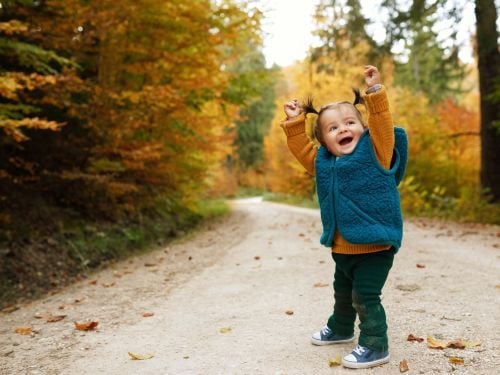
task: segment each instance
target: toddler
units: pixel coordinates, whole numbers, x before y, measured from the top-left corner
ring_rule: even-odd
[[[401,245],[403,224],[397,187],[404,175],[407,159],[407,138],[404,130],[393,126],[385,88],[381,83],[380,74],[376,67],[369,65],[364,68],[364,77],[367,88],[363,96],[357,90],[354,103],[346,102],[336,102],[325,105],[316,111],[311,100],[301,106],[296,99],[285,103],[284,110],[287,118],[281,125],[286,135],[289,149],[308,172],[316,177],[316,186],[323,228],[320,242],[331,249],[335,263],[333,312],[323,329],[313,334],[312,343],[316,345],[338,344],[354,341],[354,324],[357,315],[360,319],[358,344],[351,353],[343,358],[342,365],[351,368],[367,368],[389,362],[389,353],[386,318],[380,297],[395,255]],[[307,137],[305,130],[305,116],[309,113],[317,114],[314,133],[320,144],[319,148]],[[366,125],[356,105],[364,102],[368,111],[368,120]]]

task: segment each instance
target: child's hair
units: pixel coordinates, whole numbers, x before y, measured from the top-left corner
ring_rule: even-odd
[[[322,144],[324,144],[322,135],[320,129],[320,119],[322,114],[325,110],[332,109],[338,109],[340,106],[345,105],[351,107],[362,124],[365,126],[361,113],[355,105],[361,104],[365,104],[363,99],[361,96],[359,89],[353,89],[353,91],[355,98],[352,103],[347,101],[334,102],[321,107],[319,111],[315,109],[313,104],[313,100],[310,96],[303,102],[302,107],[305,114],[312,113],[317,115],[313,130],[315,138]]]

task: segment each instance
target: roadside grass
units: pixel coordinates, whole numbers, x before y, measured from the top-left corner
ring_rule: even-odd
[[[264,200],[273,202],[287,204],[307,208],[319,208],[318,202],[316,196],[310,197],[305,197],[294,195],[279,193],[265,192],[267,193],[262,194]]]
[[[174,241],[183,241],[189,239],[204,227],[203,223],[212,223],[230,212],[230,207],[224,199],[201,201],[189,210],[159,202],[154,208],[130,222],[112,223],[78,220],[61,220],[65,223],[57,231],[38,238],[27,239],[20,242],[8,244],[8,254],[0,259],[0,309],[14,304],[18,301],[36,298],[51,290],[56,289],[88,275],[119,260],[149,252]]]

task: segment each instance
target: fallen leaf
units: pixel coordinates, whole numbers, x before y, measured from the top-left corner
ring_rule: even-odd
[[[418,337],[412,334],[409,334],[407,338],[407,341],[412,341],[423,342],[424,340],[424,338]]]
[[[444,341],[436,339],[430,336],[428,337],[427,338],[427,343],[429,348],[436,349],[444,349],[447,347],[447,343]]]
[[[152,267],[156,266],[156,263],[148,262],[147,262],[143,265],[146,267]]]
[[[66,315],[51,315],[47,317],[46,316],[46,321],[50,323],[55,322],[56,322],[60,321],[66,317]]]
[[[145,312],[141,315],[143,315],[143,317],[149,317],[154,316],[154,313],[152,312]]]
[[[402,359],[404,360],[400,361],[399,368],[400,372],[403,373],[409,371],[409,369],[408,364],[406,359]]]
[[[74,322],[75,326],[76,329],[85,331],[92,330],[98,326],[98,321],[88,321],[90,322],[78,323],[79,322]]]
[[[299,237],[305,237],[305,234],[303,233],[299,233]]]
[[[329,284],[318,282],[319,283],[315,283],[314,286],[315,287],[325,287],[329,286]]]
[[[341,360],[340,355],[334,358],[330,358],[328,361],[329,367],[332,367],[341,365]]]
[[[412,292],[421,289],[419,285],[415,284],[400,284],[395,287],[398,289],[404,291]]]
[[[256,260],[259,260],[260,258],[260,256],[254,256],[255,261]]]
[[[220,328],[219,331],[221,333],[228,333],[232,331],[231,327],[222,327],[224,328]]]
[[[463,349],[465,348],[465,344],[459,339],[455,339],[457,340],[453,340],[449,342],[448,341],[447,348],[461,349]]]
[[[103,283],[102,286],[106,288],[113,287],[115,284],[115,282],[110,282],[112,283]]]
[[[21,335],[28,335],[32,333],[33,332],[33,328],[31,327],[24,326],[22,327],[16,327],[15,329],[15,333],[17,333]]]
[[[293,315],[294,314],[293,310],[289,310],[291,309],[287,310],[284,312],[288,315]]]
[[[91,279],[88,283],[91,285],[96,285],[98,281],[97,279],[93,279],[92,281]]]
[[[10,313],[19,309],[19,307],[15,305],[11,305],[13,306],[7,306],[1,310],[1,312]]]
[[[481,346],[481,343],[479,342],[471,342],[467,341],[463,343],[466,345],[464,346],[468,348],[472,347]]]
[[[129,352],[128,351],[128,355],[134,360],[145,360],[153,358],[155,356],[148,354],[142,355]]]
[[[449,357],[449,362],[453,364],[462,365],[464,364],[464,359],[459,357],[451,356],[453,357]]]
[[[426,266],[424,264],[418,263],[416,265],[417,268],[425,268]]]

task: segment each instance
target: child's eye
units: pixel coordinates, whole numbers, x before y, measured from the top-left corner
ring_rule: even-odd
[[[329,130],[329,132],[333,132],[337,130],[337,127],[330,127]]]
[[[346,123],[349,125],[352,125],[356,123],[354,122],[356,121],[350,120]]]

